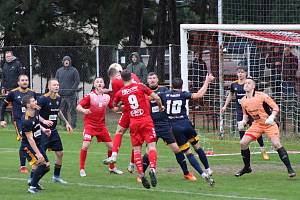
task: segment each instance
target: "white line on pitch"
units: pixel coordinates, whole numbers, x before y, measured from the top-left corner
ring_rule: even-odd
[[[170,193],[183,194],[196,195],[214,197],[219,197],[233,199],[239,199],[258,200],[277,200],[275,199],[268,198],[262,197],[251,197],[243,196],[231,195],[213,194],[197,192],[185,191],[172,190],[158,189],[150,190],[150,191],[154,191],[164,193]],[[111,189],[123,189],[132,190],[145,191],[149,191],[148,189],[132,187],[124,186],[104,185],[93,184],[77,183],[69,183],[68,181],[68,185],[76,185],[86,187],[106,188]],[[5,177],[0,177],[0,179],[6,180],[19,181],[26,181],[28,180],[23,178]],[[49,183],[51,182],[46,182]]]

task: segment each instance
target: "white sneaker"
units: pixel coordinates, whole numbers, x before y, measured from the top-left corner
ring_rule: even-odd
[[[204,173],[200,176],[202,176],[202,178],[204,178],[207,183],[212,187],[213,187],[215,183],[214,179],[211,178],[208,174]]]
[[[208,169],[206,169],[207,174],[210,176],[212,176],[213,172],[209,167]]]
[[[123,171],[119,170],[115,167],[113,169],[109,169],[109,170],[111,174],[115,174],[122,175],[123,173]]]
[[[87,176],[84,169],[80,169],[80,176],[82,177],[86,177]]]
[[[109,157],[103,160],[103,164],[107,165],[110,164],[116,163],[116,157],[110,156],[112,157]]]
[[[134,163],[132,163],[130,162],[127,169],[129,173],[133,173],[135,168]]]
[[[67,184],[67,182],[63,180],[63,179],[59,177],[53,176],[52,179],[53,182],[56,183]]]

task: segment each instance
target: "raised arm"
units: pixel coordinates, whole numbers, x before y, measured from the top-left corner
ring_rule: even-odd
[[[197,93],[193,93],[191,97],[193,99],[198,99],[204,96],[207,90],[209,85],[215,78],[212,74],[207,74],[206,77],[205,81],[202,87],[201,86],[201,90],[200,88]]]

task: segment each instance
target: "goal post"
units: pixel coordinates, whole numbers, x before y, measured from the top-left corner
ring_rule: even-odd
[[[180,24],[180,31],[181,59],[181,77],[183,80],[183,90],[187,91],[200,88],[205,77],[205,72],[211,72],[217,78],[216,82],[211,85],[206,96],[201,100],[189,106],[190,110],[190,114],[200,115],[196,122],[201,121],[199,127],[208,132],[214,132],[218,134],[224,130],[229,134],[237,136],[236,121],[234,114],[235,108],[233,100],[224,115],[224,123],[219,109],[224,105],[226,93],[229,88],[230,82],[237,79],[236,72],[236,68],[240,65],[245,65],[248,69],[248,74],[254,78],[259,80],[259,87],[273,97],[280,106],[281,111],[280,114],[281,128],[284,134],[293,133],[294,136],[299,134],[300,127],[299,94],[300,86],[298,85],[300,81],[297,77],[300,72],[298,61],[300,56],[300,24],[287,25],[269,24]],[[201,106],[207,107],[205,111]],[[195,62],[199,68],[196,69]]]

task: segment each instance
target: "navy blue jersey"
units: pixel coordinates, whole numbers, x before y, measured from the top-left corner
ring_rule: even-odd
[[[184,91],[172,90],[164,93],[160,93],[162,94],[160,95],[168,117],[170,119],[168,120],[177,119],[188,119],[186,107],[186,100],[191,99],[192,93]]]
[[[168,120],[167,115],[165,111],[163,112],[159,112],[159,108],[155,100],[151,100],[150,103],[151,110],[150,112],[152,119],[154,123],[168,122]],[[168,88],[164,87],[158,87],[154,92],[159,95],[168,91],[169,91]]]
[[[246,92],[244,90],[244,84],[240,84],[238,80],[236,81],[235,81],[231,84],[230,88],[230,92],[235,94],[236,100],[236,112],[238,113],[242,113],[242,108],[240,102],[240,100],[244,97]]]
[[[36,99],[37,96],[35,92],[32,90],[28,88],[26,89],[25,90],[19,87],[10,91],[6,97],[4,101],[5,102],[2,106],[1,113],[1,120],[5,120],[3,119],[4,115],[4,112],[7,105],[12,104],[12,109],[14,122],[15,121],[18,119],[21,119],[24,114],[26,109],[25,108],[22,104],[22,100],[25,95],[30,95],[34,97]],[[4,105],[4,109],[3,107]]]
[[[61,101],[61,97],[58,95],[55,96],[55,98],[50,97],[50,93],[46,93],[38,98],[38,104],[41,108],[39,112],[40,116],[46,120],[51,120],[53,123],[54,124],[50,127],[42,123],[41,124],[42,126],[46,128],[51,128],[49,129],[54,130],[56,129],[58,114],[60,110]]]
[[[35,142],[37,146],[41,145],[41,135],[42,137],[38,116],[34,116],[34,117],[29,116],[27,112],[23,115],[22,120],[22,146],[30,146],[30,145],[26,136],[26,133],[30,132],[32,135]]]

